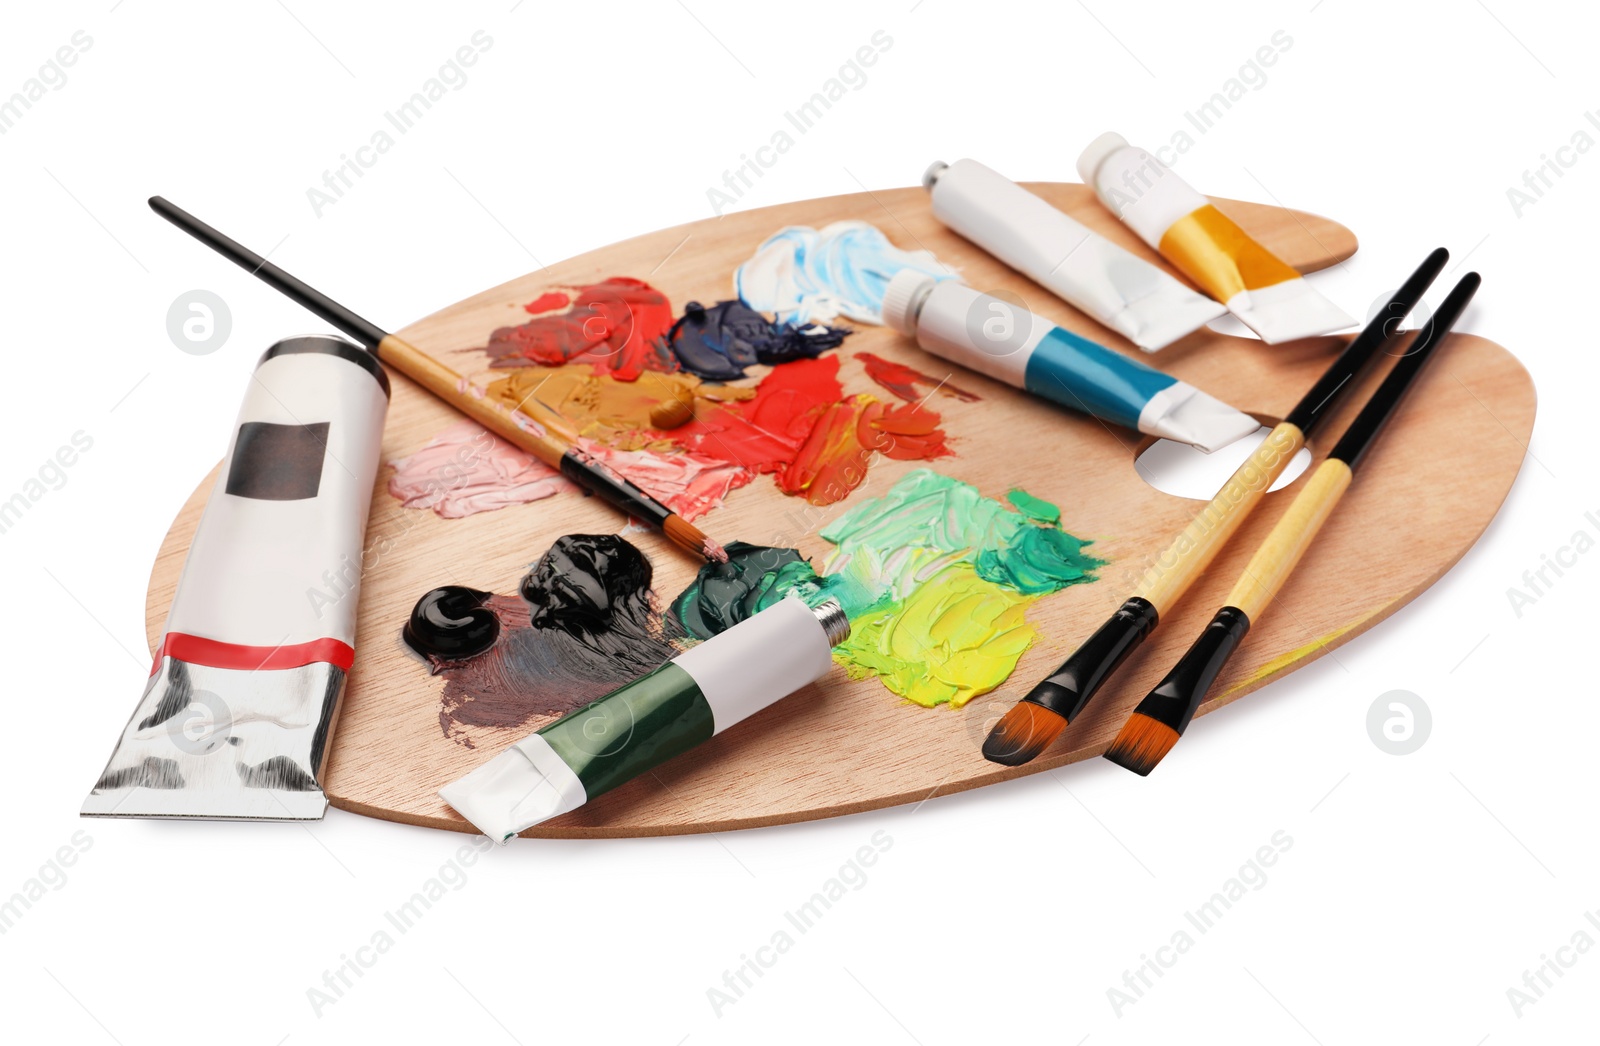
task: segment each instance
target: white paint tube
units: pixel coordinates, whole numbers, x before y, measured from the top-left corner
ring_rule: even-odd
[[[1129,145],[1121,136],[1109,132],[1094,140],[1079,157],[1078,170],[1085,183],[1093,187],[1102,202],[1140,237],[1270,345],[1353,327],[1356,321],[1313,288],[1295,269],[1274,255],[1149,152]]]
[[[924,176],[935,216],[945,225],[1147,352],[1157,351],[1226,313],[1225,307],[1193,291],[1172,276],[1093,231],[1033,193],[986,166],[969,158],[951,164],[935,163]]]

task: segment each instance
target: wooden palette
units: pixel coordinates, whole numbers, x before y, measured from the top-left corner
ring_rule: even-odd
[[[932,399],[957,454],[934,465],[997,498],[1016,485],[1063,507],[1063,525],[1110,562],[1099,581],[1044,597],[1028,613],[1040,636],[1005,686],[958,709],[911,706],[871,679],[848,681],[842,669],[658,770],[526,834],[553,837],[616,837],[719,831],[812,819],[907,803],[1061,766],[1103,753],[1129,711],[1191,642],[1303,479],[1273,494],[1154,636],[1049,752],[1023,768],[1006,768],[984,761],[978,747],[990,724],[1121,603],[1141,562],[1161,550],[1201,504],[1156,491],[1135,474],[1134,459],[1147,441],[962,370],[951,378],[982,400]],[[1535,394],[1527,373],[1510,353],[1483,338],[1457,335],[1425,374],[1322,537],[1224,673],[1202,715],[1316,659],[1379,623],[1441,577],[1483,533],[1517,475],[1534,418]],[[400,506],[386,491],[386,468],[374,493],[367,545],[387,549],[363,577],[357,652],[325,782],[332,804],[342,809],[417,825],[471,831],[436,791],[545,721],[513,729],[475,729],[472,749],[443,736],[439,717],[442,683],[404,650],[398,636],[416,599],[429,588],[452,583],[512,594],[526,567],[563,534],[617,532],[625,520],[601,501],[572,494],[453,521]],[[922,189],[907,188],[798,202],[662,230],[580,256],[476,295],[397,332],[459,371],[482,371],[488,332],[527,319],[520,306],[548,289],[622,274],[646,279],[681,305],[730,298],[732,270],[778,227],[863,218],[903,247],[927,247],[978,288],[1012,290],[1034,310],[1071,329],[1137,354],[1128,344],[937,223]],[[1327,337],[1280,347],[1204,331],[1153,358],[1154,364],[1271,423],[1287,411],[1343,343]],[[781,494],[769,477],[760,477],[699,523],[717,539],[797,547],[820,564],[830,549],[817,530],[922,463],[878,460],[863,487],[842,503],[821,508]],[[1353,233],[1328,219],[1272,207],[1218,199],[1217,205],[1293,266],[1307,272],[1340,263],[1357,249]],[[460,415],[397,374],[383,448],[386,461],[409,455]],[[215,471],[179,512],[152,571],[146,624],[153,649]],[[941,377],[952,368],[885,328],[860,325],[840,349],[845,390],[881,394],[851,357],[863,349]],[[1038,184],[1029,187],[1087,225],[1153,262],[1161,262],[1078,184]],[[656,594],[667,601],[689,582],[698,565],[653,532],[629,536],[654,561]],[[1324,452],[1377,382],[1366,377],[1320,434]]]

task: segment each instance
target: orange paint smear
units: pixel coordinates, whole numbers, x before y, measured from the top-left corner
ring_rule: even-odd
[[[805,497],[811,504],[826,505],[842,500],[865,480],[872,455],[879,454],[898,460],[926,460],[950,455],[937,414],[906,405],[891,406],[870,395],[861,394],[831,405],[820,417],[794,459],[778,476],[778,486],[787,494]]]

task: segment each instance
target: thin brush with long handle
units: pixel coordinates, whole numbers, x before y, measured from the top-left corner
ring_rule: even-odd
[[[1211,686],[1252,625],[1271,604],[1349,488],[1356,468],[1472,298],[1482,279],[1470,272],[1457,283],[1425,330],[1393,368],[1257,550],[1221,608],[1169,674],[1138,705],[1104,757],[1142,776],[1150,773],[1177,743]]]
[[[1244,521],[1359,372],[1396,331],[1448,261],[1448,252],[1440,247],[1432,252],[1352,341],[1286,417],[1282,420],[1168,547],[1150,563],[1133,594],[1054,673],[1038,684],[993,727],[982,747],[988,760],[1013,767],[1035,759],[1083,709],[1094,695],[1158,623],[1160,615],[1170,611]]]
[[[723,547],[668,507],[581,449],[576,433],[554,412],[532,401],[510,407],[475,390],[465,377],[394,334],[387,332],[160,196],[150,197],[149,206],[160,216],[361,343],[379,359],[503,439],[524,450],[633,517],[660,528],[673,543],[695,555],[714,560],[726,560]]]

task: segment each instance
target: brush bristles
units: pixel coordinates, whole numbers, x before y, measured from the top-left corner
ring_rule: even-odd
[[[662,524],[662,529],[668,539],[681,548],[693,554],[717,562],[726,562],[727,554],[722,546],[679,515],[674,514],[667,517]]]
[[[982,753],[989,761],[1008,766],[1020,766],[1033,760],[1058,737],[1067,724],[1067,720],[1059,714],[1032,702],[1024,700],[1019,702],[996,723],[983,744]]]
[[[1173,748],[1181,735],[1175,728],[1141,713],[1133,712],[1103,757],[1141,776],[1147,776]]]

